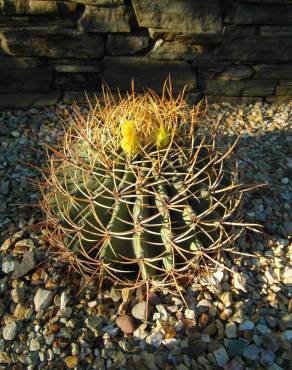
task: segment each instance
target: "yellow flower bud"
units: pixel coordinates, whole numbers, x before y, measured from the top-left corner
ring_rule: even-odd
[[[155,141],[158,148],[164,148],[168,145],[169,141],[170,140],[169,135],[167,131],[163,125],[161,125],[156,134],[156,139]]]
[[[136,133],[135,125],[134,121],[128,120],[123,120],[121,123],[121,132],[122,136],[121,145],[122,149],[128,154],[131,155],[136,154],[139,148],[139,139]]]

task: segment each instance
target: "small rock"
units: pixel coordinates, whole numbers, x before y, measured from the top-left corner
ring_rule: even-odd
[[[89,316],[88,318],[87,316],[84,322],[87,328],[89,328],[94,334],[96,338],[100,333],[100,329],[101,329],[104,322],[104,320],[103,316]]]
[[[63,309],[58,311],[58,315],[61,317],[68,319],[70,319],[73,311],[73,308],[71,306],[67,306]]]
[[[277,363],[273,363],[272,365],[268,367],[268,370],[284,370],[284,368],[279,366]]]
[[[283,283],[286,285],[292,285],[292,268],[285,267],[283,274]]]
[[[256,345],[252,344],[244,348],[243,355],[243,357],[250,361],[254,361],[259,359],[259,349]]]
[[[266,325],[260,324],[259,323],[256,327],[256,331],[260,334],[263,335],[267,335],[271,334],[271,329],[269,329]]]
[[[203,328],[208,324],[209,320],[209,315],[206,313],[202,313],[201,315],[200,313],[199,320],[199,325],[202,329]],[[194,324],[196,323],[195,320],[190,320],[194,322]]]
[[[12,275],[12,279],[17,279],[24,276],[33,269],[34,269],[35,265],[34,251],[29,251],[24,253],[21,263],[18,262],[18,260],[15,264],[15,266],[14,271]]]
[[[156,348],[160,346],[162,342],[163,336],[163,334],[158,330],[153,330],[150,335],[149,334],[146,338],[146,343],[153,346],[153,347],[157,347]]]
[[[116,289],[115,287],[112,287],[110,293],[111,299],[116,303],[122,299],[122,293],[120,289]]]
[[[16,322],[14,321],[4,327],[3,332],[3,338],[6,340],[10,340],[8,341],[14,340],[17,334],[18,330],[18,326]]]
[[[34,339],[31,339],[29,348],[31,352],[32,351],[37,351],[41,348],[41,344],[39,340],[36,338],[32,338]]]
[[[143,355],[143,360],[145,364],[148,369],[157,369],[156,358],[156,356],[152,353],[147,352],[143,352],[142,357]]]
[[[104,326],[101,330],[102,332],[107,334],[111,337],[116,337],[118,333],[119,329],[120,328],[115,327],[111,324]]]
[[[38,312],[42,310],[44,310],[49,307],[53,300],[54,294],[52,291],[47,290],[40,288],[39,288],[34,298],[35,311]]]
[[[14,269],[14,261],[10,260],[7,260],[2,262],[2,271],[6,274],[7,274],[13,271]]]
[[[16,303],[23,302],[25,299],[25,289],[22,287],[17,287],[11,290],[11,297],[12,301]]]
[[[211,305],[211,304],[208,300],[204,299],[200,301],[199,300],[197,307],[197,309],[199,313],[208,312]]]
[[[281,320],[281,327],[283,327],[285,329],[292,329],[292,314],[290,313],[288,314],[286,314],[282,315]],[[291,299],[291,303],[292,305],[292,301]]]
[[[248,320],[244,321],[244,322],[240,324],[239,329],[240,331],[253,330],[254,330],[255,324],[252,322]]]
[[[75,356],[69,356],[65,358],[65,361],[66,365],[69,369],[73,369],[73,368],[77,367],[78,363],[78,358]]]
[[[227,347],[227,351],[230,357],[232,358],[238,356],[242,356],[244,349],[247,347],[248,343],[247,343],[243,340],[239,339],[229,340]]]
[[[16,138],[20,137],[20,132],[19,132],[16,130],[12,130],[11,133],[12,136]]]
[[[190,368],[185,365],[181,363],[182,364],[180,364],[177,366],[176,367],[177,370],[190,370],[188,369]]]
[[[237,327],[236,323],[232,322],[228,322],[225,326],[225,334],[227,338],[236,338],[237,336]]]
[[[278,279],[276,274],[270,267],[269,269],[265,271],[265,277],[266,277],[269,284],[274,284],[278,282]]]
[[[143,301],[136,304],[132,307],[132,311],[131,311],[134,318],[135,318],[142,321],[146,320],[146,302]]]
[[[219,318],[223,321],[224,321],[231,317],[231,316],[233,312],[231,308],[227,308],[225,309],[220,313]]]
[[[13,314],[15,318],[16,318],[19,320],[29,320],[33,312],[33,309],[30,307],[22,303],[20,303],[16,305],[15,309]]]
[[[136,329],[134,320],[132,316],[128,315],[121,315],[123,316],[119,316],[116,320],[116,323],[117,325],[124,333],[129,334],[133,333],[135,330]]]
[[[284,341],[288,341],[288,342],[292,341],[292,330],[287,330],[282,333],[282,338]]]
[[[239,357],[235,357],[229,362],[223,366],[224,370],[243,370],[244,368],[244,364],[243,360]]]
[[[0,363],[9,364],[12,362],[11,356],[8,353],[4,352],[0,352]]]
[[[195,314],[194,310],[189,309],[185,309],[184,316],[185,314],[185,318],[193,320],[195,319]]]
[[[158,304],[157,306],[156,304],[156,308],[159,313],[162,320],[167,321],[168,321],[168,320],[170,316],[170,315],[166,310],[162,304]]]
[[[216,322],[212,321],[214,322],[212,322],[206,326],[204,330],[204,334],[210,335],[211,336],[215,335],[215,334],[217,331],[217,327]]]
[[[279,348],[279,340],[275,336],[269,335],[265,335],[261,337],[262,341],[262,345],[266,350],[270,350],[273,352],[277,352]]]
[[[227,309],[229,307],[232,305],[232,296],[230,292],[224,292],[220,297],[221,300]]]
[[[88,307],[92,308],[97,306],[98,302],[96,300],[92,300],[94,301],[91,301],[87,303]],[[61,305],[61,300],[60,303]]]
[[[162,343],[166,348],[171,349],[174,347],[178,346],[180,342],[178,339],[174,338],[168,338],[170,339],[166,339],[162,340]]]
[[[229,357],[226,351],[225,346],[224,348],[223,346],[218,349],[214,351],[213,350],[213,354],[218,365],[221,366],[225,365],[229,360]]]
[[[124,366],[126,363],[126,358],[125,354],[121,351],[118,351],[116,355],[115,356],[114,362],[115,366],[119,369],[124,368]]]
[[[224,277],[224,272],[220,270],[217,271],[212,275],[211,279],[211,283],[214,285],[220,284]]]
[[[69,301],[69,299],[65,292],[62,292],[60,300],[60,310],[66,309],[65,308],[66,306]]]
[[[32,240],[30,239],[22,239],[15,243],[14,253],[16,248],[16,252],[19,248],[21,251],[21,247],[32,248],[34,247],[34,244]]]
[[[260,355],[260,360],[261,364],[266,365],[272,365],[275,359],[275,353],[271,351],[263,350]]]
[[[134,340],[138,340],[141,341],[145,339],[147,337],[148,333],[146,330],[147,326],[147,323],[144,322],[134,331],[133,336]]]
[[[74,343],[71,343],[71,355],[74,356],[78,355],[80,351],[79,352],[79,348],[78,344]]]
[[[238,273],[234,273],[234,287],[239,290],[241,290],[245,292],[247,292],[246,286],[247,282],[245,277],[242,274]]]

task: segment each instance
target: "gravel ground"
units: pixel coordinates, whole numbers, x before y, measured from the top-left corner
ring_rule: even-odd
[[[26,178],[37,180],[38,171],[17,161],[19,160],[39,165],[44,161],[43,148],[44,141],[54,145],[62,133],[59,115],[64,115],[67,107],[60,104],[56,107],[23,111],[8,111],[0,113],[0,257],[0,369],[171,369],[221,369],[230,370],[253,369],[291,369],[292,357],[292,205],[292,104],[256,104],[235,107],[227,104],[213,105],[208,108],[210,117],[222,116],[221,124],[227,136],[240,135],[241,139],[237,151],[242,176],[248,183],[264,183],[268,185],[247,195],[245,206],[246,220],[263,224],[264,230],[261,235],[248,232],[239,241],[240,250],[257,256],[248,258],[241,255],[227,256],[225,264],[233,270],[233,274],[219,269],[209,281],[196,282],[184,292],[190,308],[185,308],[182,301],[163,292],[151,297],[148,325],[143,323],[146,303],[138,299],[144,294],[139,290],[135,296],[126,288],[121,292],[109,287],[101,298],[93,284],[89,284],[78,294],[85,281],[76,273],[68,270],[65,264],[46,259],[46,241],[41,230],[33,226],[41,217],[37,207],[37,191]],[[31,206],[21,207],[24,203]]]

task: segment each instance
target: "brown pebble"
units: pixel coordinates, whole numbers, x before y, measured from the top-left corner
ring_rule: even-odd
[[[209,320],[209,315],[205,313],[202,313],[199,318],[199,326],[202,328],[204,328],[208,322]]]
[[[75,368],[78,364],[78,358],[75,356],[67,356],[69,357],[65,358],[65,362],[67,367],[71,369]]]
[[[129,334],[133,333],[135,331],[136,327],[135,322],[132,316],[128,315],[121,315],[123,316],[118,316],[116,320],[116,324],[124,333]]]

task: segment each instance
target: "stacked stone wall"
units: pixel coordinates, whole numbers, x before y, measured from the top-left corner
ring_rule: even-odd
[[[185,86],[191,98],[198,99],[205,95],[211,100],[241,101],[246,102],[257,99],[272,101],[292,100],[292,0],[102,0],[73,0],[69,1],[41,0],[0,0],[0,108],[38,106],[53,104],[61,100],[69,103],[73,101],[83,102],[85,90],[88,96],[99,95],[104,80],[111,88],[119,88],[121,92],[131,89],[131,79],[135,79],[135,88],[141,92],[146,86],[159,92],[165,78],[170,74],[175,93]]]

